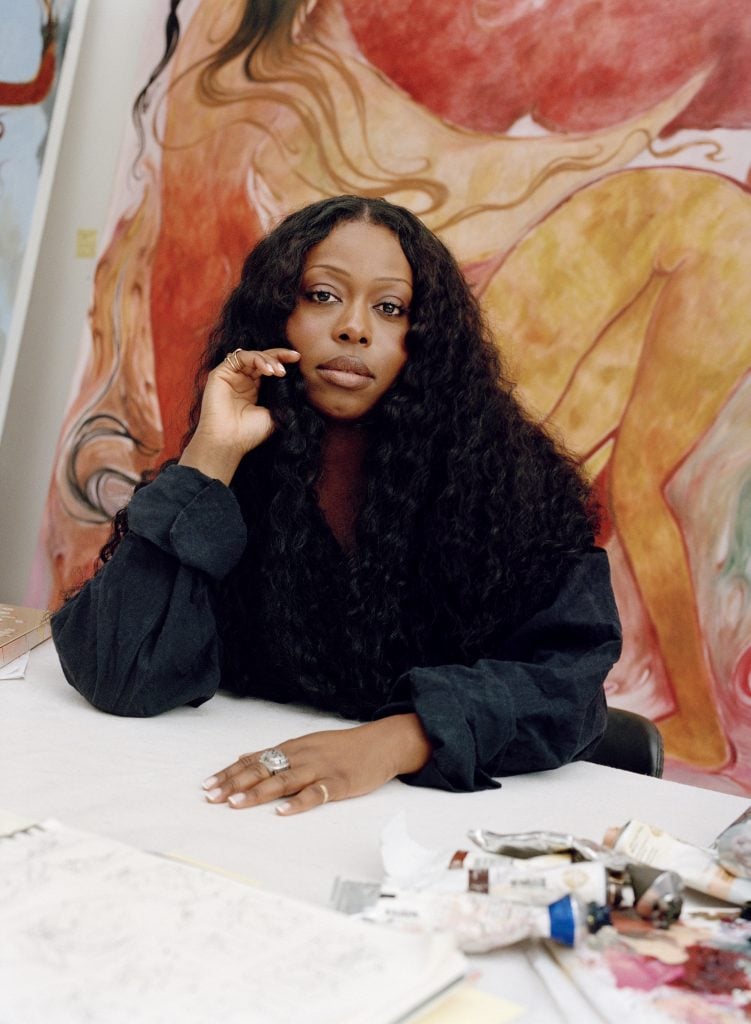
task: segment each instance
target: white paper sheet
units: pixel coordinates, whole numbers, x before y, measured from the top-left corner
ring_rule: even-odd
[[[20,679],[24,679],[29,659],[29,653],[27,652],[0,668],[0,680]]]
[[[52,822],[0,838],[0,987],[3,1019],[28,1024],[77,1024],[92,1020],[116,1024],[156,1024],[221,1022],[228,1024],[288,1024],[292,1021],[320,1024],[389,1024],[464,974],[464,960],[446,936],[401,933],[358,922],[326,910],[279,896]]]

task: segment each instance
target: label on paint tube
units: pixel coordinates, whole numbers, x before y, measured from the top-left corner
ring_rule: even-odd
[[[660,868],[674,871],[681,876],[686,886],[727,902],[742,905],[751,900],[751,879],[735,877],[722,867],[711,852],[676,839],[660,829],[638,821],[631,821],[621,829],[610,830],[604,842],[632,860]]]
[[[592,862],[566,863],[553,866],[536,866],[533,859],[510,864],[492,864],[486,867],[470,869],[468,873],[468,889],[517,902],[548,906],[565,895],[573,894],[586,903],[592,902],[603,906],[607,901],[607,873],[603,864]]]
[[[593,902],[604,906],[608,901],[608,874],[605,865],[599,862],[572,862],[569,855],[543,855],[522,860],[503,856],[458,851],[450,858],[448,868],[433,867],[417,880],[411,877],[408,885],[400,884],[400,880],[388,879],[384,885],[383,891],[414,889],[444,893],[478,892],[517,902],[546,907],[566,894],[573,894],[586,903]]]

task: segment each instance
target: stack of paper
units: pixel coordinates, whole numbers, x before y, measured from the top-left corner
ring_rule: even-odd
[[[47,822],[0,837],[0,988],[3,1019],[31,1024],[105,1021],[109,1024],[165,1022],[241,1024],[392,1024],[461,979],[466,963],[447,935],[400,932],[363,923],[331,911],[260,890],[192,866],[142,852],[104,838]]]

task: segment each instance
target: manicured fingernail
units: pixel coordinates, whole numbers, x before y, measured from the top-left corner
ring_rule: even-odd
[[[202,787],[207,790],[212,788],[216,786],[218,780],[216,776],[211,776],[202,783]]]
[[[236,793],[229,797],[228,802],[234,807],[242,806],[246,801],[246,794],[242,793]]]
[[[276,807],[276,813],[283,815],[289,812],[291,808],[290,802],[286,802],[281,804]]]
[[[222,788],[218,787],[208,791],[205,795],[207,800],[213,801],[218,799],[222,794]]]

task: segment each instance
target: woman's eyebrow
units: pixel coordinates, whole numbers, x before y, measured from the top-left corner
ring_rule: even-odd
[[[316,264],[305,268],[305,274],[315,270],[325,270],[343,277],[350,278],[353,276],[344,268],[326,264]],[[382,282],[396,282],[405,284],[411,289],[412,285],[408,280],[398,276],[385,275],[374,278],[375,281]]]

